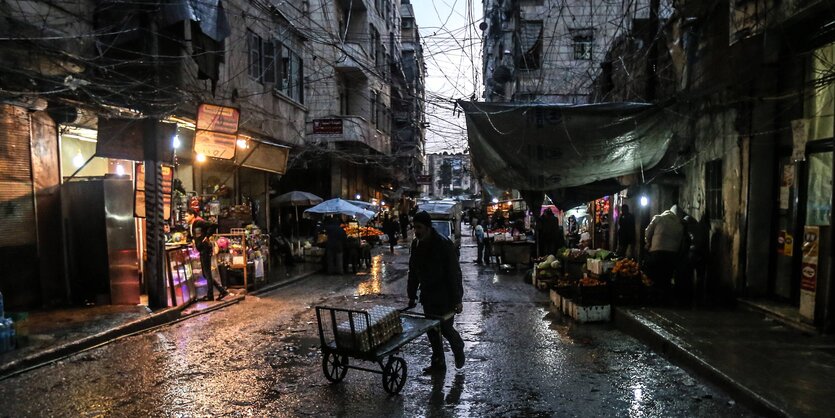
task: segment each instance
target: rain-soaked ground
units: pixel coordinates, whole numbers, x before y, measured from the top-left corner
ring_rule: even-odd
[[[124,339],[16,377],[0,381],[0,416],[18,417],[39,416],[347,416],[354,417],[439,416],[521,416],[525,417],[578,416],[752,416],[751,412],[720,391],[666,361],[634,339],[605,324],[577,325],[550,312],[546,294],[523,282],[521,273],[505,274],[472,263],[474,251],[466,238],[462,254],[465,289],[464,313],[456,317],[456,326],[466,341],[466,367],[456,371],[449,352],[447,375],[433,378],[419,374],[431,354],[424,336],[405,346],[402,354],[410,370],[401,395],[387,396],[380,375],[351,369],[343,382],[330,385],[323,376],[313,305],[368,307],[378,304],[404,307],[408,255],[406,248],[376,256],[371,271],[361,276],[315,276],[262,297],[249,297],[240,304],[148,333]]]

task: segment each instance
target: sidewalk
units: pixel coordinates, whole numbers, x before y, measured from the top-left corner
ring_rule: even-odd
[[[185,306],[167,308],[154,312],[142,305],[110,305],[32,312],[20,315],[15,320],[18,348],[0,355],[0,380],[87,349],[110,342],[118,338],[216,310],[239,302],[244,299],[244,294],[233,297],[228,297],[221,301],[201,301]],[[303,279],[319,271],[320,265],[307,263],[300,263],[289,269],[279,266],[272,270],[266,284],[249,294],[262,294]]]
[[[711,380],[754,408],[757,412],[770,416],[813,417],[831,416],[835,406],[835,386],[831,383],[835,372],[835,336],[810,334],[783,325],[763,314],[739,308],[735,309],[695,310],[650,307],[640,308],[617,307],[614,314],[615,323],[621,329],[643,340],[654,349],[682,365]]]

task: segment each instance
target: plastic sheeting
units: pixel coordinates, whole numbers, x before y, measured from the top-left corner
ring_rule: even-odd
[[[583,105],[523,105],[458,101],[466,113],[469,145],[474,164],[478,170],[486,174],[500,187],[547,192],[553,198],[563,192],[565,201],[575,201],[590,194],[578,186],[593,185],[592,194],[618,187],[618,183],[612,179],[649,169],[659,163],[665,154],[674,134],[674,121],[658,107],[649,104],[633,103],[614,103]]]

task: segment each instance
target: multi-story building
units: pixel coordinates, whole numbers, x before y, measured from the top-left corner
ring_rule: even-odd
[[[609,1],[503,0],[488,0],[484,2],[483,45],[483,78],[485,82],[484,99],[493,102],[584,104],[594,100],[591,95],[593,84],[605,64],[616,64],[608,61],[607,53],[618,39],[633,28],[633,23],[648,21],[651,0],[641,0],[629,2]],[[663,16],[669,16],[671,9],[666,5],[661,8]]]
[[[472,196],[480,193],[480,189],[478,181],[475,177],[471,165],[469,154],[452,154],[444,152],[442,153],[434,153],[426,155],[428,173],[431,177],[431,184],[427,186],[424,194],[436,198],[441,198],[457,196]]]
[[[214,196],[229,206],[251,201],[253,220],[263,228],[269,228],[268,186],[271,175],[283,173],[290,150],[303,144],[306,116],[303,47],[306,36],[299,31],[304,1],[288,1],[273,5],[236,0],[208,0],[196,5],[191,2],[170,2],[158,8],[112,1],[54,3],[27,1],[0,5],[0,35],[4,40],[0,46],[0,150],[0,204],[5,210],[0,226],[6,232],[0,240],[0,260],[6,272],[0,275],[0,283],[8,307],[26,307],[67,303],[72,293],[74,302],[118,301],[120,292],[138,303],[141,282],[155,306],[165,305],[167,295],[155,269],[160,260],[163,218],[178,220],[180,215],[161,176],[171,167],[176,188],[196,197]],[[95,261],[87,230],[66,225],[85,216],[65,213],[74,198],[63,191],[78,179],[88,182],[131,181],[128,207],[136,216],[136,228],[126,228],[126,248],[118,254],[131,257],[119,261],[119,278],[112,270],[108,296],[107,272],[92,278],[79,273]],[[198,105],[219,105],[222,112],[215,115],[230,123],[214,133],[217,117],[204,120],[209,130],[199,130]],[[104,209],[89,201],[90,213]],[[144,183],[137,173],[146,173]]]
[[[306,12],[310,19],[309,68],[306,106],[309,110],[306,128],[307,149],[304,155],[282,181],[282,188],[307,190],[328,197],[371,199],[383,199],[382,192],[394,189],[392,163],[392,95],[401,93],[393,88],[395,79],[403,80],[400,47],[400,9],[398,0],[343,0],[337,1],[317,0],[308,2]]]
[[[416,176],[424,171],[425,136],[425,88],[424,79],[426,70],[420,36],[414,13],[413,6],[408,0],[404,0],[400,7],[401,13],[401,38],[403,71],[405,78],[403,86],[395,90],[400,93],[393,98],[394,120],[395,132],[393,138],[393,148],[400,174],[399,179],[402,186],[410,191],[417,191]]]

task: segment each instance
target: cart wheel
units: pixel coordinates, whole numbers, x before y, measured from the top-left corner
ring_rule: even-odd
[[[343,380],[346,375],[348,368],[348,357],[331,352],[327,352],[323,358],[322,363],[323,373],[328,380],[333,383],[337,383]]]
[[[407,372],[407,366],[405,361],[403,358],[391,356],[389,359],[383,371],[383,385],[385,390],[390,394],[395,394],[399,393],[405,384]]]

